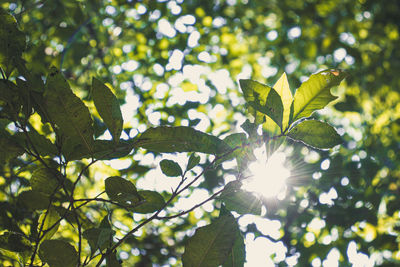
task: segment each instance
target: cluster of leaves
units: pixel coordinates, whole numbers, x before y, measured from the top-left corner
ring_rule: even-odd
[[[316,110],[322,109],[335,98],[330,92],[331,88],[339,84],[346,75],[341,70],[326,70],[313,75],[299,87],[293,98],[285,75],[272,87],[250,80],[239,80],[247,106],[247,113],[253,115],[253,122],[247,120],[242,127],[246,133],[235,133],[221,139],[186,126],[171,127],[161,126],[149,129],[131,139],[120,139],[123,131],[123,119],[118,101],[111,89],[96,78],[92,78],[91,97],[98,114],[111,135],[113,140],[99,139],[93,119],[94,115],[80,98],[73,93],[68,82],[57,68],[52,67],[43,83],[41,78],[26,67],[22,54],[25,48],[25,35],[19,30],[13,16],[0,9],[2,23],[0,35],[4,37],[1,42],[0,64],[3,77],[0,81],[2,126],[0,139],[3,149],[0,156],[3,172],[7,174],[6,167],[16,162],[17,172],[29,171],[31,175],[26,179],[31,189],[23,189],[17,192],[14,200],[9,199],[9,205],[23,213],[29,227],[23,229],[16,224],[5,225],[7,230],[0,236],[2,256],[20,263],[34,265],[46,263],[50,266],[84,266],[95,261],[98,266],[106,259],[107,266],[121,266],[115,251],[136,232],[148,223],[182,216],[209,201],[217,199],[217,206],[221,203],[219,216],[208,225],[198,228],[195,234],[187,240],[182,260],[184,266],[243,266],[245,258],[244,242],[235,218],[231,213],[260,215],[262,202],[259,196],[241,189],[241,184],[254,148],[264,144],[271,154],[286,137],[315,148],[323,149],[330,148],[341,143],[341,138],[330,124],[307,118]],[[156,153],[192,152],[184,172],[176,161],[164,159],[160,163],[161,171],[168,177],[180,177],[181,181],[166,200],[161,192],[138,189],[131,180],[117,176],[110,176],[104,180],[105,191],[92,198],[81,199],[78,192],[84,177],[90,179],[86,172],[91,166],[100,161],[125,157],[139,148]],[[202,177],[205,172],[234,157],[238,162],[237,180],[229,183],[206,200],[189,209],[174,215],[160,216],[173,201]],[[109,220],[111,213],[107,213],[98,224],[87,218],[87,213],[92,213],[98,208],[87,206],[92,202],[105,203],[110,206],[120,208],[129,213],[150,214],[146,218],[127,231],[122,238],[115,239],[115,227]],[[190,180],[187,175],[200,161],[200,157],[194,152],[213,155],[214,159]],[[63,222],[69,224],[74,233],[71,239],[63,237]],[[81,166],[77,175],[70,175],[69,168]],[[264,128],[262,135],[258,134],[259,127]],[[99,198],[104,192],[108,199]],[[33,120],[33,116],[39,116],[40,120]]]

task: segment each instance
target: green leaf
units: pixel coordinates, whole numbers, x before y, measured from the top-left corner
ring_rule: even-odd
[[[120,267],[122,266],[120,262],[118,260],[116,254],[116,252],[112,252],[112,253],[107,254],[106,259],[106,266],[109,267]]]
[[[50,73],[47,78],[44,97],[48,114],[52,122],[56,125],[62,145],[62,150],[67,159],[75,150],[81,150],[93,154],[93,147],[94,143],[93,136],[94,132],[92,119],[88,109],[84,104],[72,91],[68,83],[56,68],[52,67]]]
[[[95,106],[99,114],[110,131],[114,141],[118,142],[122,131],[123,123],[123,119],[118,100],[109,88],[104,84],[100,81],[93,77],[92,84],[92,95]]]
[[[165,159],[160,162],[160,166],[162,171],[165,175],[170,177],[181,176],[182,174],[182,170],[179,164],[172,160]]]
[[[344,79],[346,75],[343,71],[339,70],[325,70],[315,74],[311,75],[308,80],[301,84],[301,85],[297,90],[294,97],[293,106],[293,117],[291,121],[295,121],[304,117],[308,117],[315,111],[323,108],[330,102],[336,99],[337,97],[332,95],[330,91],[331,88],[340,84],[340,82]]]
[[[92,157],[96,159],[104,160],[108,160],[112,159],[119,158],[126,156],[132,151],[133,147],[133,143],[124,140],[120,140],[117,144],[115,141],[107,140],[94,140],[93,154],[83,151],[77,150],[72,152],[69,156],[69,160],[79,160],[83,158],[90,158]]]
[[[182,257],[183,266],[192,267],[215,267],[224,263],[230,253],[235,241],[236,237],[237,223],[232,215],[223,215],[209,225],[198,228],[193,236],[188,241],[185,247],[185,251]]]
[[[93,255],[99,248],[101,252],[102,251],[107,248],[111,247],[112,243],[112,239],[114,234],[114,232],[108,222],[108,216],[105,216],[102,221],[99,228],[92,228],[87,230],[83,232],[83,237],[88,240],[89,245],[91,249],[91,255]]]
[[[134,213],[151,213],[157,211],[162,208],[163,208],[165,204],[165,200],[164,199],[158,192],[146,190],[142,190],[144,191],[139,191],[139,195],[141,196],[143,203],[133,208]]]
[[[70,244],[65,241],[61,240],[46,240],[40,245],[39,254],[40,258],[45,262],[51,267],[75,267],[78,262],[78,255],[76,249]]]
[[[32,129],[26,134],[21,132],[15,134],[14,136],[19,140],[20,140],[20,146],[25,147],[30,150],[35,151],[40,155],[43,156],[51,156],[53,157],[58,155],[58,151],[56,146],[48,139],[44,136],[40,134],[39,134],[36,130]],[[33,149],[32,146],[32,142],[33,144]]]
[[[45,195],[49,196],[53,194],[56,190],[59,184],[63,179],[63,178],[62,174],[58,172],[59,171],[53,169],[49,169],[45,167],[38,167],[32,174],[32,176],[30,180],[30,184],[33,190],[44,194]]]
[[[244,264],[246,256],[245,246],[243,237],[240,232],[237,228],[236,234],[236,238],[233,246],[227,259],[224,263],[222,267],[240,267],[244,266]]]
[[[268,86],[252,80],[244,79],[246,80],[239,80],[240,86],[244,94],[245,99],[248,104],[258,111],[268,116],[282,129],[283,112],[284,110],[282,102],[281,97],[274,89]]]
[[[221,198],[224,203],[226,208],[231,211],[234,211],[240,214],[251,214],[260,215],[261,211],[262,203],[260,199],[256,196],[253,193],[241,190],[233,191],[221,195]]]
[[[147,130],[136,140],[135,145],[155,152],[200,152],[210,154],[218,154],[229,150],[229,147],[221,140],[217,137],[195,130],[189,127],[181,126],[175,127],[161,126],[154,128],[150,128]]]
[[[105,181],[105,190],[108,196],[111,200],[116,201],[121,204],[130,206],[135,204],[141,200],[141,198],[137,191],[137,190],[134,184],[127,180],[117,176],[108,177]]]
[[[49,206],[50,201],[49,197],[44,194],[37,191],[36,191],[28,190],[30,191],[25,191],[21,192],[18,196],[18,205],[21,206],[26,207],[32,210],[43,210],[48,208]]]
[[[0,136],[0,148],[1,146],[0,153],[0,165],[2,165],[6,163],[15,158],[16,158],[24,153],[24,150],[15,142],[14,141],[4,137]]]
[[[186,170],[187,171],[191,170],[193,168],[198,165],[200,161],[200,157],[194,153],[190,155],[187,165]]]
[[[343,142],[340,136],[333,127],[326,123],[315,120],[306,120],[293,127],[288,134],[289,137],[297,141],[300,141],[312,147],[322,149],[326,149],[331,148]]]
[[[242,170],[246,169],[249,162],[256,160],[251,147],[249,145],[249,141],[247,138],[245,133],[233,133],[235,134],[228,135],[224,140],[224,142],[231,148],[231,152],[234,148],[235,149],[233,152],[228,154],[217,161],[217,164],[235,157],[237,162],[238,170]]]
[[[0,66],[4,69],[7,76],[9,76],[14,68],[15,64],[15,61],[19,60],[21,57],[26,45],[26,38],[23,32],[20,31],[17,26],[17,23],[13,16],[7,13],[4,9],[0,8],[0,22],[1,20],[0,29]]]
[[[30,242],[25,236],[20,233],[13,232],[9,232],[7,231],[0,235],[0,248],[3,249],[15,252],[22,252],[31,250],[32,247]]]
[[[48,211],[46,216],[44,212],[39,218],[38,231],[43,223],[42,231],[46,234],[44,234],[42,240],[47,240],[51,238],[57,231],[60,223],[59,221],[60,217],[57,212],[52,206]]]

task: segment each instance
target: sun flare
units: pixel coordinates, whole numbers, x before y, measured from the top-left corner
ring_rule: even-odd
[[[290,176],[290,171],[284,165],[286,157],[285,153],[281,152],[277,152],[272,155],[267,162],[267,160],[265,151],[255,151],[256,156],[258,160],[250,164],[249,167],[250,170],[253,175],[248,181],[245,185],[245,188],[250,191],[259,193],[266,197],[273,197],[277,195],[284,190],[285,186],[286,179]]]

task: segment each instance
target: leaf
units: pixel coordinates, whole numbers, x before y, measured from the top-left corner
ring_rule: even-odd
[[[42,156],[51,156],[53,157],[59,154],[56,146],[48,139],[44,136],[40,134],[36,131],[36,130],[32,129],[26,134],[20,132],[15,134],[16,139],[20,140],[20,146],[25,147],[30,150],[37,151],[38,154]],[[32,142],[33,144],[33,149],[32,146]]]
[[[59,71],[54,67],[52,67],[47,78],[46,86],[44,94],[44,99],[46,104],[47,112],[52,122],[57,126],[62,142],[62,150],[67,159],[73,151],[80,150],[93,154],[93,146],[94,142],[93,138],[94,130],[92,125],[93,123],[88,109],[84,104],[72,91],[68,83]]]
[[[144,148],[156,152],[200,152],[210,154],[218,154],[229,150],[229,147],[219,138],[193,129],[189,127],[181,126],[175,127],[161,126],[154,128],[150,128],[143,133],[135,142],[135,146]]]
[[[93,78],[92,83],[92,95],[95,106],[99,114],[110,131],[114,141],[118,142],[122,131],[123,123],[123,119],[119,104],[119,103],[116,97],[108,87],[96,78]]]
[[[118,261],[116,254],[116,252],[112,252],[112,253],[107,254],[106,259],[106,266],[109,267],[120,267],[122,266],[120,262],[121,261]]]
[[[294,97],[293,106],[293,119],[290,121],[295,121],[304,117],[308,117],[315,111],[324,108],[328,103],[337,98],[331,94],[330,90],[333,86],[337,86],[344,79],[346,75],[343,71],[339,70],[325,70],[315,74],[311,75],[308,80],[301,84],[301,85],[297,90]]]
[[[239,80],[240,86],[244,94],[245,99],[248,104],[258,111],[268,116],[282,129],[283,110],[283,106],[281,98],[279,94],[272,88],[268,86],[255,81],[250,80],[246,79],[245,80],[241,79],[243,80]]]
[[[30,191],[25,191],[21,192],[18,196],[18,205],[26,207],[32,210],[43,210],[48,208],[49,206],[50,201],[49,197],[37,191],[28,190]]]
[[[300,141],[312,147],[322,149],[326,149],[331,148],[343,142],[340,136],[333,127],[326,123],[315,120],[306,120],[293,127],[289,132],[287,136],[297,141]]]
[[[51,267],[75,267],[78,262],[78,255],[75,248],[70,244],[65,241],[61,240],[46,240],[40,245],[39,254],[40,258],[45,262]]]
[[[26,38],[23,32],[20,31],[17,26],[17,23],[13,16],[7,13],[4,9],[0,8],[0,22],[1,20],[0,29],[0,66],[4,69],[7,76],[9,76],[14,68],[15,64],[15,61],[19,60],[21,57],[26,45]]]
[[[56,190],[63,178],[62,174],[57,171],[58,170],[49,169],[45,167],[38,167],[32,174],[32,176],[30,180],[30,184],[33,190],[41,193],[48,196],[52,195]]]
[[[60,223],[59,221],[60,217],[54,208],[51,207],[48,211],[46,216],[44,212],[39,218],[38,230],[41,226],[43,224],[42,230],[44,234],[42,238],[42,240],[47,240],[51,238],[57,231]]]
[[[124,140],[120,140],[117,144],[115,141],[107,140],[95,140],[93,148],[93,155],[87,151],[83,151],[77,150],[72,152],[69,156],[69,160],[79,160],[83,158],[90,158],[92,157],[96,159],[104,160],[108,160],[112,159],[119,158],[126,156],[132,151],[133,147],[133,143]]]
[[[192,153],[189,158],[186,169],[186,171],[189,171],[190,170],[199,164],[200,160],[200,157],[194,153]]]
[[[157,211],[162,208],[163,208],[165,204],[165,200],[164,199],[158,192],[146,190],[142,190],[144,191],[139,191],[139,194],[143,200],[143,203],[133,208],[134,213],[151,213]]]
[[[16,158],[24,153],[24,151],[17,143],[12,140],[0,136],[0,148],[1,146],[0,153],[0,165],[2,165],[6,163],[15,158]]]
[[[0,235],[0,248],[3,249],[15,252],[19,252],[30,251],[32,247],[30,242],[25,236],[20,233],[13,232],[9,232],[7,231]]]
[[[256,196],[253,193],[241,190],[238,190],[233,192],[229,192],[226,194],[221,195],[221,198],[224,203],[226,208],[231,211],[234,211],[240,214],[251,214],[260,215],[261,211],[262,203],[260,199]]]
[[[92,228],[87,230],[83,232],[83,237],[88,240],[89,245],[91,249],[91,255],[93,255],[99,248],[101,252],[107,248],[111,247],[112,243],[112,239],[114,234],[114,232],[108,222],[108,216],[105,216],[102,221],[99,228]]]
[[[232,215],[223,215],[209,225],[198,228],[193,236],[188,241],[185,247],[185,251],[182,257],[183,266],[192,267],[215,267],[224,263],[230,253],[235,241],[236,237],[237,223]]]
[[[240,232],[237,228],[236,234],[236,238],[233,246],[227,259],[223,265],[222,267],[240,267],[244,266],[244,264],[246,256],[245,246],[243,237]]]
[[[182,170],[178,163],[172,160],[165,159],[160,162],[160,166],[163,173],[167,176],[172,177],[181,176],[182,174]]]
[[[105,190],[107,194],[110,199],[124,205],[133,205],[140,201],[141,199],[134,184],[127,180],[117,176],[108,177],[105,181]]]
[[[233,152],[226,155],[216,162],[220,163],[235,157],[237,162],[238,170],[240,171],[246,169],[249,162],[256,160],[251,147],[249,145],[249,141],[247,138],[245,133],[235,133],[227,136],[223,141],[230,147]]]
[[[279,79],[275,84],[273,87],[274,88],[281,98],[283,106],[283,110],[282,129],[283,130],[287,129],[289,125],[290,110],[292,102],[293,102],[293,98],[289,85],[287,78],[286,73],[283,73]],[[278,125],[270,118],[266,117],[266,121],[263,125],[263,129],[267,131],[272,136],[276,135],[280,133],[280,129]]]

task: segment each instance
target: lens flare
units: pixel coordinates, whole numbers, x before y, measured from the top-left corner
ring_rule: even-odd
[[[285,153],[281,152],[277,152],[272,155],[267,161],[265,150],[261,151],[255,151],[256,158],[259,160],[250,164],[249,169],[253,175],[246,182],[244,186],[246,190],[259,193],[268,198],[277,196],[281,192],[285,189],[285,183],[286,179],[290,176],[290,171],[284,165],[286,157]]]

